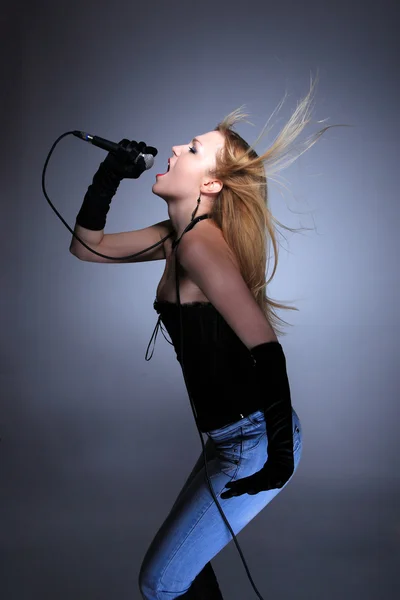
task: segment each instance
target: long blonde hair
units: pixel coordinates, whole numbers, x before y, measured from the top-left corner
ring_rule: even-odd
[[[292,163],[315,143],[324,132],[332,126],[326,126],[304,142],[304,149],[292,157],[286,157],[296,139],[310,120],[312,96],[318,77],[313,84],[311,75],[310,91],[299,103],[296,109],[278,135],[270,148],[259,157],[255,151],[233,128],[237,122],[245,120],[248,114],[241,112],[241,107],[228,114],[214,129],[223,134],[225,141],[223,149],[217,154],[215,167],[208,173],[224,182],[223,188],[212,204],[212,208],[209,213],[216,224],[220,228],[227,243],[236,256],[242,276],[269,322],[277,335],[287,335],[279,328],[278,321],[290,325],[276,314],[275,309],[299,310],[295,307],[288,307],[268,297],[265,289],[272,280],[276,271],[278,262],[278,248],[274,224],[278,224],[291,232],[296,231],[280,223],[272,214],[268,205],[267,177],[276,181],[272,176]],[[266,264],[269,259],[270,247],[270,240],[274,250],[274,266],[270,278],[266,281]],[[254,144],[256,145],[269,121],[269,119]],[[278,109],[284,102],[284,97]]]

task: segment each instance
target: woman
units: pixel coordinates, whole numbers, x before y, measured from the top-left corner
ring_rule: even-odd
[[[147,242],[159,239],[137,235],[145,231],[164,239],[166,267],[158,287],[154,307],[164,323],[180,360],[179,324],[175,280],[175,251],[180,265],[180,297],[183,313],[185,383],[194,403],[198,428],[208,436],[206,447],[207,470],[214,492],[235,535],[261,511],[290,481],[298,466],[302,450],[302,433],[299,418],[292,406],[284,353],[277,337],[279,319],[273,308],[287,308],[268,298],[264,289],[275,273],[277,262],[277,245],[267,200],[267,181],[264,164],[272,169],[307,123],[313,86],[270,149],[260,157],[231,127],[245,115],[235,110],[213,130],[198,136],[188,144],[173,147],[167,174],[159,175],[151,191],[166,201],[170,219],[145,230],[119,234],[104,234],[103,230],[112,197],[123,177],[137,178],[144,170],[143,160],[134,165],[122,155],[118,158],[109,154],[94,177],[77,218],[76,234],[98,251],[116,257],[148,246]],[[141,566],[139,584],[142,597],[147,600],[179,598],[212,600],[223,598],[210,561],[233,539],[209,490],[202,452],[169,513],[149,546]],[[274,246],[275,264],[271,278],[265,283],[268,238]],[[72,238],[71,249],[80,259],[110,262],[106,258],[89,258]],[[136,260],[156,260],[162,258],[160,251],[155,249]],[[198,221],[190,231],[183,233],[195,215],[209,217]],[[137,148],[155,156],[157,151],[141,142]]]

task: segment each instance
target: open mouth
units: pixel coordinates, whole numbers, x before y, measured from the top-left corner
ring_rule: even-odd
[[[166,172],[162,174],[158,174],[155,176],[163,176],[168,173],[170,169],[170,165],[168,163],[168,168]]]

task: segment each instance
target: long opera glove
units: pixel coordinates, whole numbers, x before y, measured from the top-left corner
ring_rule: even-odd
[[[268,443],[268,458],[262,469],[251,476],[227,483],[226,488],[230,490],[220,495],[224,499],[245,493],[253,495],[263,491],[278,488],[282,488],[292,475],[294,471],[293,440],[292,425],[292,410],[290,390],[286,367],[286,361],[283,349],[279,342],[265,342],[249,350],[254,361],[255,376],[257,380],[261,403],[265,418]]]

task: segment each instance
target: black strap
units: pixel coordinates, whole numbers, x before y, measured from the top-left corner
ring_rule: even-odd
[[[175,248],[178,244],[182,238],[183,235],[188,231],[193,228],[196,223],[207,218],[211,218],[211,215],[207,214],[206,214],[196,217],[196,218],[190,222],[183,232],[180,238],[179,239],[172,242],[172,249],[176,249]]]

